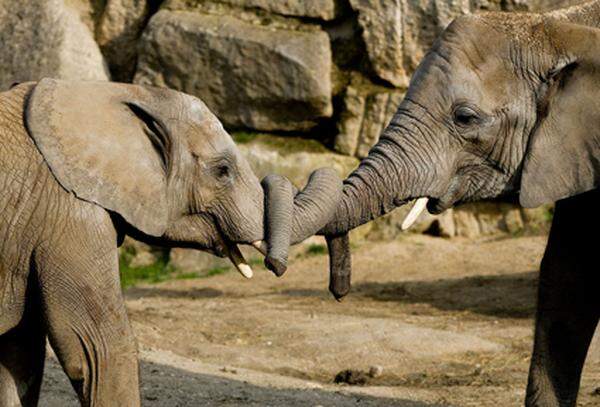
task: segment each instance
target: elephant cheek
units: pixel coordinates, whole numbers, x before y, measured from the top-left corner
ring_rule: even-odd
[[[467,194],[469,185],[462,177],[455,177],[451,182],[446,191],[439,196],[438,198],[430,199],[427,205],[427,210],[432,214],[437,215],[452,207],[457,202],[458,202]]]
[[[224,208],[215,215],[217,227],[226,239],[232,242],[243,244],[249,244],[263,239],[263,221],[264,215],[262,209],[262,204],[260,208],[252,202],[248,202],[239,206],[234,206],[229,209]]]
[[[178,245],[206,251],[221,257],[225,257],[226,249],[225,244],[214,222],[206,216],[200,215],[189,215],[183,217],[169,226],[165,234],[166,239]]]

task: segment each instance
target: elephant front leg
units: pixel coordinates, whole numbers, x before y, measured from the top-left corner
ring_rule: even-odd
[[[526,406],[560,407],[575,406],[583,364],[600,315],[600,302],[598,294],[600,278],[596,259],[598,248],[597,239],[590,239],[589,234],[583,233],[581,229],[596,230],[600,225],[600,217],[595,207],[600,200],[600,194],[595,191],[557,203],[552,227],[547,248],[541,265],[534,347],[530,368],[526,400]]]
[[[81,232],[65,233],[58,242],[36,252],[36,261],[41,289],[44,314],[47,322],[50,343],[79,397],[81,404],[85,406],[140,406],[138,365],[136,345],[127,316],[120,288],[117,251],[112,238],[106,239],[101,234]]]

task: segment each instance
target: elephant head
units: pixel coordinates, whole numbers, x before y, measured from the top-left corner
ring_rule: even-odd
[[[368,155],[344,182],[342,199],[332,220],[321,232],[332,237],[342,236],[348,231],[388,212],[412,199],[421,198],[415,210],[425,208],[435,214],[462,202],[506,196],[517,197],[523,206],[530,207],[554,201],[595,188],[600,184],[600,40],[600,30],[541,15],[523,14],[486,13],[457,18],[440,36],[415,72],[406,95],[390,123]],[[331,264],[349,264],[346,259],[332,259]],[[344,250],[336,250],[336,256],[344,255]],[[413,211],[409,217],[417,218]]]
[[[266,222],[274,236],[278,235],[277,228],[282,227],[293,236],[298,232],[289,225],[294,216],[283,216],[276,207],[264,213],[264,195],[262,186],[219,121],[199,99],[172,90],[133,85],[101,82],[73,82],[45,79],[37,84],[28,100],[26,118],[28,130],[59,183],[79,198],[100,205],[112,213],[118,227],[143,240],[171,246],[190,247],[228,256],[246,278],[252,275],[236,244],[258,244],[264,237]],[[275,266],[284,270],[287,251],[278,248],[276,243],[267,241],[264,253],[280,260]],[[341,180],[338,184],[320,185],[322,190],[341,196]],[[303,203],[311,207],[315,202],[322,207],[322,200],[317,193]],[[317,231],[328,220],[322,217],[321,224],[303,225],[304,229]],[[328,200],[330,217],[335,209],[335,199]],[[322,178],[308,188],[314,190]]]

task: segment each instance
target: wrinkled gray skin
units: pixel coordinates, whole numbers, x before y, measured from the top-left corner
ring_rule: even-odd
[[[236,249],[235,243],[250,243],[264,238],[263,223],[267,223],[277,236],[278,218],[294,240],[298,231],[294,226],[295,203],[285,216],[274,211],[263,212],[264,196],[261,185],[220,124],[200,100],[171,90],[112,83],[56,81],[45,79],[38,83],[21,84],[0,95],[0,230],[2,234],[0,249],[0,406],[34,406],[38,401],[47,337],[84,406],[139,406],[137,351],[122,299],[119,277],[117,246],[126,233],[153,244],[201,249],[221,255]],[[322,170],[306,189],[341,192],[341,184],[329,170]],[[323,198],[314,193],[303,199],[298,214],[317,203],[323,209]],[[284,259],[288,254],[273,242],[267,242]],[[329,220],[321,218],[321,224],[312,224],[313,234]],[[336,206],[327,199],[329,213],[331,217]]]
[[[549,241],[541,268],[535,336],[526,400],[527,406],[575,406],[584,357],[600,315],[599,275],[595,245],[579,226],[594,227],[600,223],[598,211],[600,171],[600,28],[600,1],[544,15],[492,13],[460,17],[446,29],[423,60],[413,77],[404,101],[377,143],[360,165],[344,182],[342,201],[333,220],[321,233],[331,236],[344,236],[349,230],[384,214],[414,198],[429,197],[428,210],[436,214],[458,203],[488,198],[515,197],[526,207],[558,201]],[[331,263],[345,263],[334,258]]]

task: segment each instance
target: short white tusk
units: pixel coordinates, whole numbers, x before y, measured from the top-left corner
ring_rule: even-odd
[[[253,277],[253,271],[251,267],[247,263],[239,249],[236,245],[234,244],[228,247],[228,251],[227,255],[236,268],[244,277],[249,279]]]
[[[410,211],[404,220],[401,226],[401,230],[406,230],[410,228],[418,218],[423,211],[426,207],[428,200],[425,196],[421,198],[417,199]]]
[[[245,278],[250,279],[253,277],[253,271],[251,267],[248,264],[244,263],[240,263],[235,266],[238,270]]]
[[[265,256],[267,255],[268,249],[267,243],[261,240],[259,240],[251,243],[252,246],[262,254]]]

